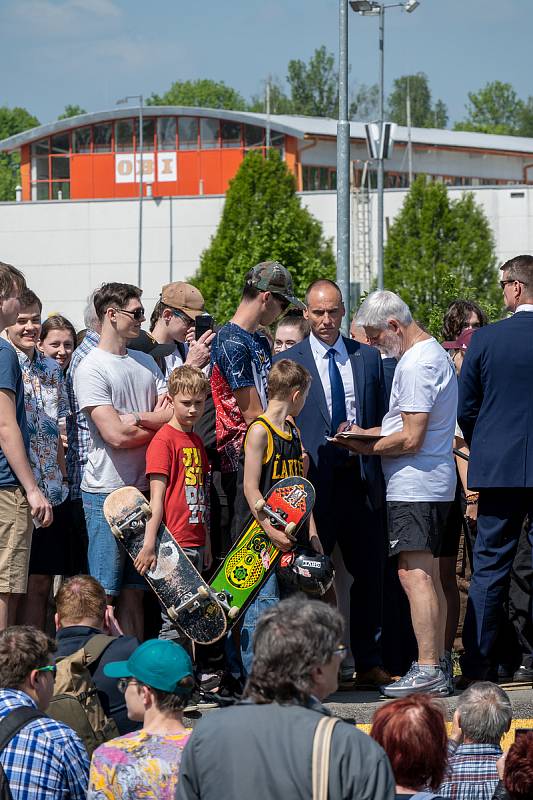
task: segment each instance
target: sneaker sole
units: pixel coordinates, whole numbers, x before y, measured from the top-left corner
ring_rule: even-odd
[[[446,686],[427,688],[403,688],[395,691],[391,688],[390,688],[384,686],[379,688],[382,696],[393,699],[400,698],[413,694],[422,693],[438,695],[444,697],[450,696],[450,689]]]

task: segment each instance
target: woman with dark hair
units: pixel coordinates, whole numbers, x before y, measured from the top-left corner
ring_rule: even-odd
[[[42,325],[38,346],[39,351],[44,355],[56,360],[65,374],[67,369],[77,342],[77,337],[75,329],[71,322],[63,316],[59,315],[54,315],[47,318]]]
[[[370,734],[384,749],[390,761],[396,783],[396,800],[440,798],[440,795],[433,793],[440,785],[444,776],[447,764],[447,738],[444,718],[440,703],[436,698],[426,694],[413,694],[388,703],[377,710],[374,716]]]
[[[448,341],[455,341],[464,330],[471,328],[476,329],[484,326],[488,324],[488,320],[487,316],[480,306],[471,301],[458,299],[453,301],[449,304],[444,316],[443,323],[443,340]]]

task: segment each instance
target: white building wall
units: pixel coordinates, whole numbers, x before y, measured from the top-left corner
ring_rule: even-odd
[[[83,310],[87,294],[104,281],[137,282],[138,226],[138,200],[106,200],[15,203],[0,203],[0,260],[19,266],[25,272],[29,285],[43,299],[44,313],[62,312],[79,328],[83,327]],[[149,313],[158,298],[162,284],[172,280],[185,280],[196,272],[203,249],[207,247],[220,219],[224,201],[224,196],[205,196],[190,198],[146,199],[143,205],[143,301]],[[533,253],[533,187],[517,187],[475,188],[474,195],[487,214],[495,236],[497,257],[500,262],[520,253]],[[336,192],[308,192],[301,195],[302,202],[323,225],[325,235],[335,243],[336,221]],[[385,193],[385,216],[391,222],[401,207],[406,194],[405,190],[390,190]],[[450,188],[451,198],[459,198],[464,190]],[[376,219],[376,195],[372,193],[372,219]],[[373,254],[377,252],[374,227]]]

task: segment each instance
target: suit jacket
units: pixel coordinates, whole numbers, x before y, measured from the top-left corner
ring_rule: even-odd
[[[349,456],[346,451],[326,441],[326,436],[330,436],[331,420],[324,391],[311,349],[309,337],[275,357],[274,362],[284,358],[291,359],[305,367],[312,375],[311,385],[305,405],[296,421],[301,433],[303,445],[309,456],[310,464],[308,478],[314,485],[317,492],[317,507],[327,504],[334,476],[334,468],[345,463],[347,458],[356,458],[360,462],[362,477],[366,484],[367,492],[374,508],[379,508],[383,502],[384,490],[380,459],[376,457]],[[358,424],[364,428],[380,426],[386,409],[386,395],[381,355],[377,349],[347,338],[343,337],[352,367],[356,400]]]
[[[466,352],[460,375],[459,386],[458,421],[465,439],[471,450],[468,472],[468,484],[470,488],[512,488],[533,487],[533,313],[525,311],[476,331]]]

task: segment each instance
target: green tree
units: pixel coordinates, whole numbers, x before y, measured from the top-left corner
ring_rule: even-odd
[[[248,152],[227,192],[221,221],[209,247],[202,254],[199,271],[192,281],[202,292],[208,309],[220,324],[229,319],[240,301],[244,275],[251,266],[265,260],[278,260],[292,272],[297,296],[303,297],[307,285],[314,279],[321,276],[335,278],[335,262],[330,241],[324,238],[321,224],[302,206],[296,194],[295,180],[276,150],[272,150],[265,159],[259,152]]]
[[[519,116],[519,123],[517,133],[518,135],[528,137],[533,137],[533,97],[529,96],[527,101],[523,102],[522,105]]]
[[[427,181],[425,176],[419,176],[413,183],[401,210],[390,228],[384,256],[385,286],[399,294],[409,305],[415,317],[426,325],[440,317],[440,322],[447,303],[454,297],[465,297],[501,310],[501,300],[495,267],[494,238],[488,221],[483,211],[475,202],[472,193],[465,193],[460,200],[450,200],[445,185]],[[448,296],[446,286],[453,296]]]
[[[78,105],[74,104],[67,104],[64,109],[63,113],[58,116],[58,120],[65,119],[87,113],[86,109],[85,109]]]
[[[168,90],[161,95],[154,93],[147,100],[147,105],[167,105],[190,106],[210,108],[221,108],[233,110],[245,110],[246,104],[240,93],[223,82],[219,82],[208,79],[202,79],[193,81],[175,81]]]
[[[352,99],[350,105],[349,113],[350,119],[362,121],[368,121],[377,118],[378,114],[379,94],[379,89],[377,84],[369,85],[361,84],[354,87],[352,91]]]
[[[492,134],[514,135],[518,133],[524,108],[524,104],[518,97],[511,84],[498,81],[488,83],[477,92],[468,93],[469,101],[466,105],[467,116],[465,120],[455,123],[454,130],[477,131]]]
[[[407,98],[409,89],[411,112],[411,125],[415,127],[445,127],[447,122],[447,110],[445,104],[439,99],[433,108],[427,75],[421,72],[413,75],[402,76],[394,81],[393,89],[388,99],[388,115],[391,121],[403,126],[407,125]]]
[[[0,110],[0,141],[21,132],[39,125],[39,120],[33,116],[25,109],[20,107],[10,108],[3,106]],[[19,153],[0,153],[0,201],[15,200],[15,186],[20,183],[20,158]]]
[[[288,72],[287,79],[290,89],[290,96],[292,107],[292,113],[313,116],[336,118],[338,114],[338,73],[335,67],[335,60],[333,54],[327,52],[326,47],[322,46],[315,51],[308,64],[300,60],[291,60],[288,65]]]

